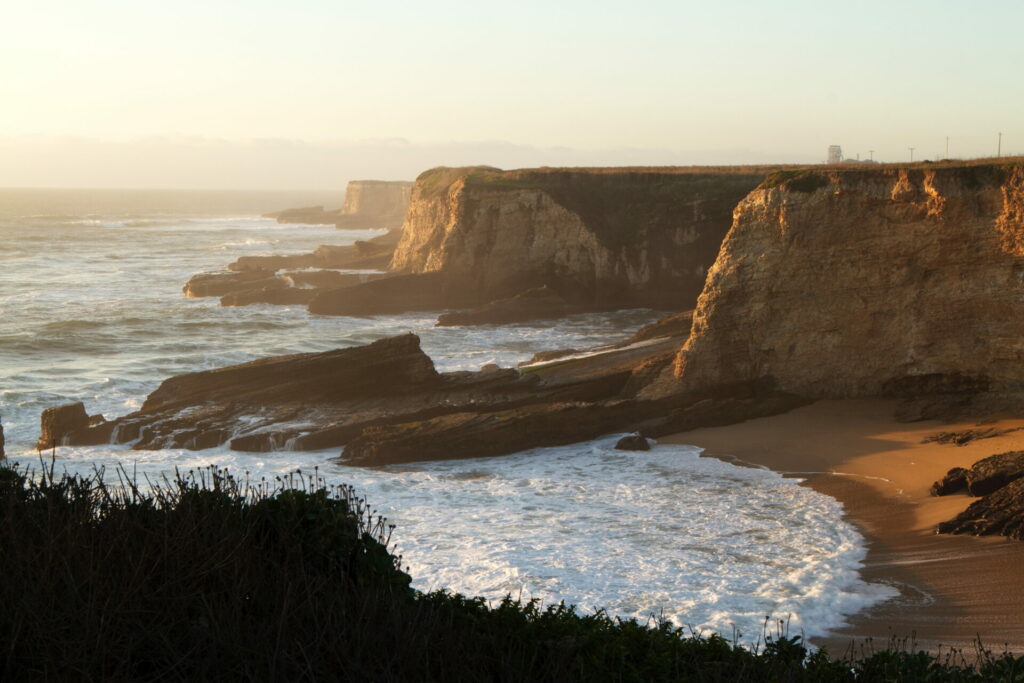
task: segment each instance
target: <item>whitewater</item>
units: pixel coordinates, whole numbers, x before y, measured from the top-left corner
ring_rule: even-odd
[[[212,465],[268,479],[299,469],[354,486],[397,527],[393,539],[420,590],[442,588],[495,600],[506,595],[575,604],[584,612],[604,610],[613,616],[669,619],[698,631],[755,641],[767,616],[788,621],[791,633],[820,636],[843,625],[846,617],[895,595],[890,586],[865,583],[858,574],[866,553],[863,537],[844,519],[841,504],[776,473],[702,457],[696,447],[659,445],[644,454],[614,451],[615,434],[589,442],[504,456],[363,469],[337,463],[338,451],[244,454],[226,449],[138,451],[122,446],[59,448],[56,468],[85,473],[118,465],[150,477]],[[260,212],[322,202],[315,196],[191,193],[2,190],[0,194],[0,408],[10,462],[39,466],[34,446],[42,409],[81,399],[89,412],[114,417],[134,410],[166,377],[276,355],[353,346],[404,332],[415,332],[440,371],[476,369],[489,362],[511,367],[542,350],[589,347],[621,341],[660,314],[647,309],[571,316],[555,322],[474,328],[434,328],[438,312],[364,318],[310,316],[304,308],[263,305],[222,309],[216,299],[186,299],[180,289],[192,274],[220,269],[239,256],[307,252],[320,244],[349,244],[381,232],[336,230],[333,226],[278,225]]]

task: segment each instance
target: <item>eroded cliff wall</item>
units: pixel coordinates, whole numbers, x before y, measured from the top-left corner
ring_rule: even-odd
[[[866,396],[949,390],[1020,390],[1024,385],[1024,163],[776,173],[737,206],[735,219],[699,298],[691,337],[675,359],[674,376],[683,390],[700,390],[753,380],[773,380],[779,388],[810,397]]]
[[[680,309],[691,308],[732,221],[733,207],[768,175],[767,169],[539,169],[508,171],[484,167],[455,169],[439,168],[423,173],[417,180],[401,238],[391,264],[393,270],[410,273],[442,273],[492,297],[504,296],[545,283],[580,304],[609,307],[635,305]]]

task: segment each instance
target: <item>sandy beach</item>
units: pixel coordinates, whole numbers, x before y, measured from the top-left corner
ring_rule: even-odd
[[[1024,543],[1005,539],[935,535],[935,525],[956,515],[975,499],[962,494],[939,498],[929,495],[929,486],[954,466],[968,466],[989,455],[1024,448],[1024,430],[970,442],[964,446],[921,442],[937,432],[978,428],[978,423],[898,422],[892,417],[897,402],[880,400],[822,401],[784,414],[725,427],[700,429],[661,438],[659,442],[691,444],[704,448],[706,454],[762,466],[805,479],[804,484],[843,502],[848,518],[860,528],[868,540],[869,550],[862,574],[867,581],[888,583],[899,589],[900,596],[851,619],[849,626],[828,639],[814,641],[836,654],[864,646],[869,637],[877,647],[892,637],[914,639],[918,648],[933,651],[957,646],[973,654],[978,636],[987,648],[999,652],[1006,648],[1021,655],[1024,648]],[[1010,429],[1024,426],[1024,418],[987,423],[983,426]]]

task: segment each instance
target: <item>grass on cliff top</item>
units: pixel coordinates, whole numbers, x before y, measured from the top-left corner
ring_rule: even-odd
[[[716,635],[700,636],[663,623],[613,619],[602,613],[583,615],[571,607],[507,599],[495,604],[445,592],[417,593],[390,547],[391,529],[350,487],[327,487],[315,473],[251,482],[212,468],[183,474],[144,487],[120,468],[114,477],[55,476],[52,465],[38,474],[0,467],[0,681],[74,680],[622,681],[1024,681],[1024,659],[984,652],[970,665],[961,653],[951,652],[938,659],[895,640],[883,651],[862,650],[858,658],[832,659],[825,651],[811,653],[782,627],[766,629],[758,647],[745,650]]]

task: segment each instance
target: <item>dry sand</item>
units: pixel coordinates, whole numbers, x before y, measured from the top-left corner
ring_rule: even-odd
[[[935,535],[935,525],[954,516],[974,500],[964,493],[940,498],[929,496],[929,485],[953,466],[968,466],[989,455],[1024,448],[1024,429],[994,438],[976,440],[962,446],[921,442],[937,432],[979,428],[978,423],[898,422],[892,417],[896,402],[877,400],[822,401],[785,414],[725,427],[699,429],[662,438],[660,442],[698,445],[709,455],[737,459],[806,478],[805,484],[842,501],[849,519],[863,531],[870,547],[862,574],[867,581],[888,583],[900,589],[900,596],[851,619],[848,627],[821,641],[834,654],[842,654],[854,643],[858,651],[870,637],[877,648],[890,637],[914,637],[917,647],[934,651],[956,646],[972,652],[978,636],[989,649],[1024,654],[1024,542],[995,538]],[[983,424],[1005,430],[1024,426],[1024,418]]]

